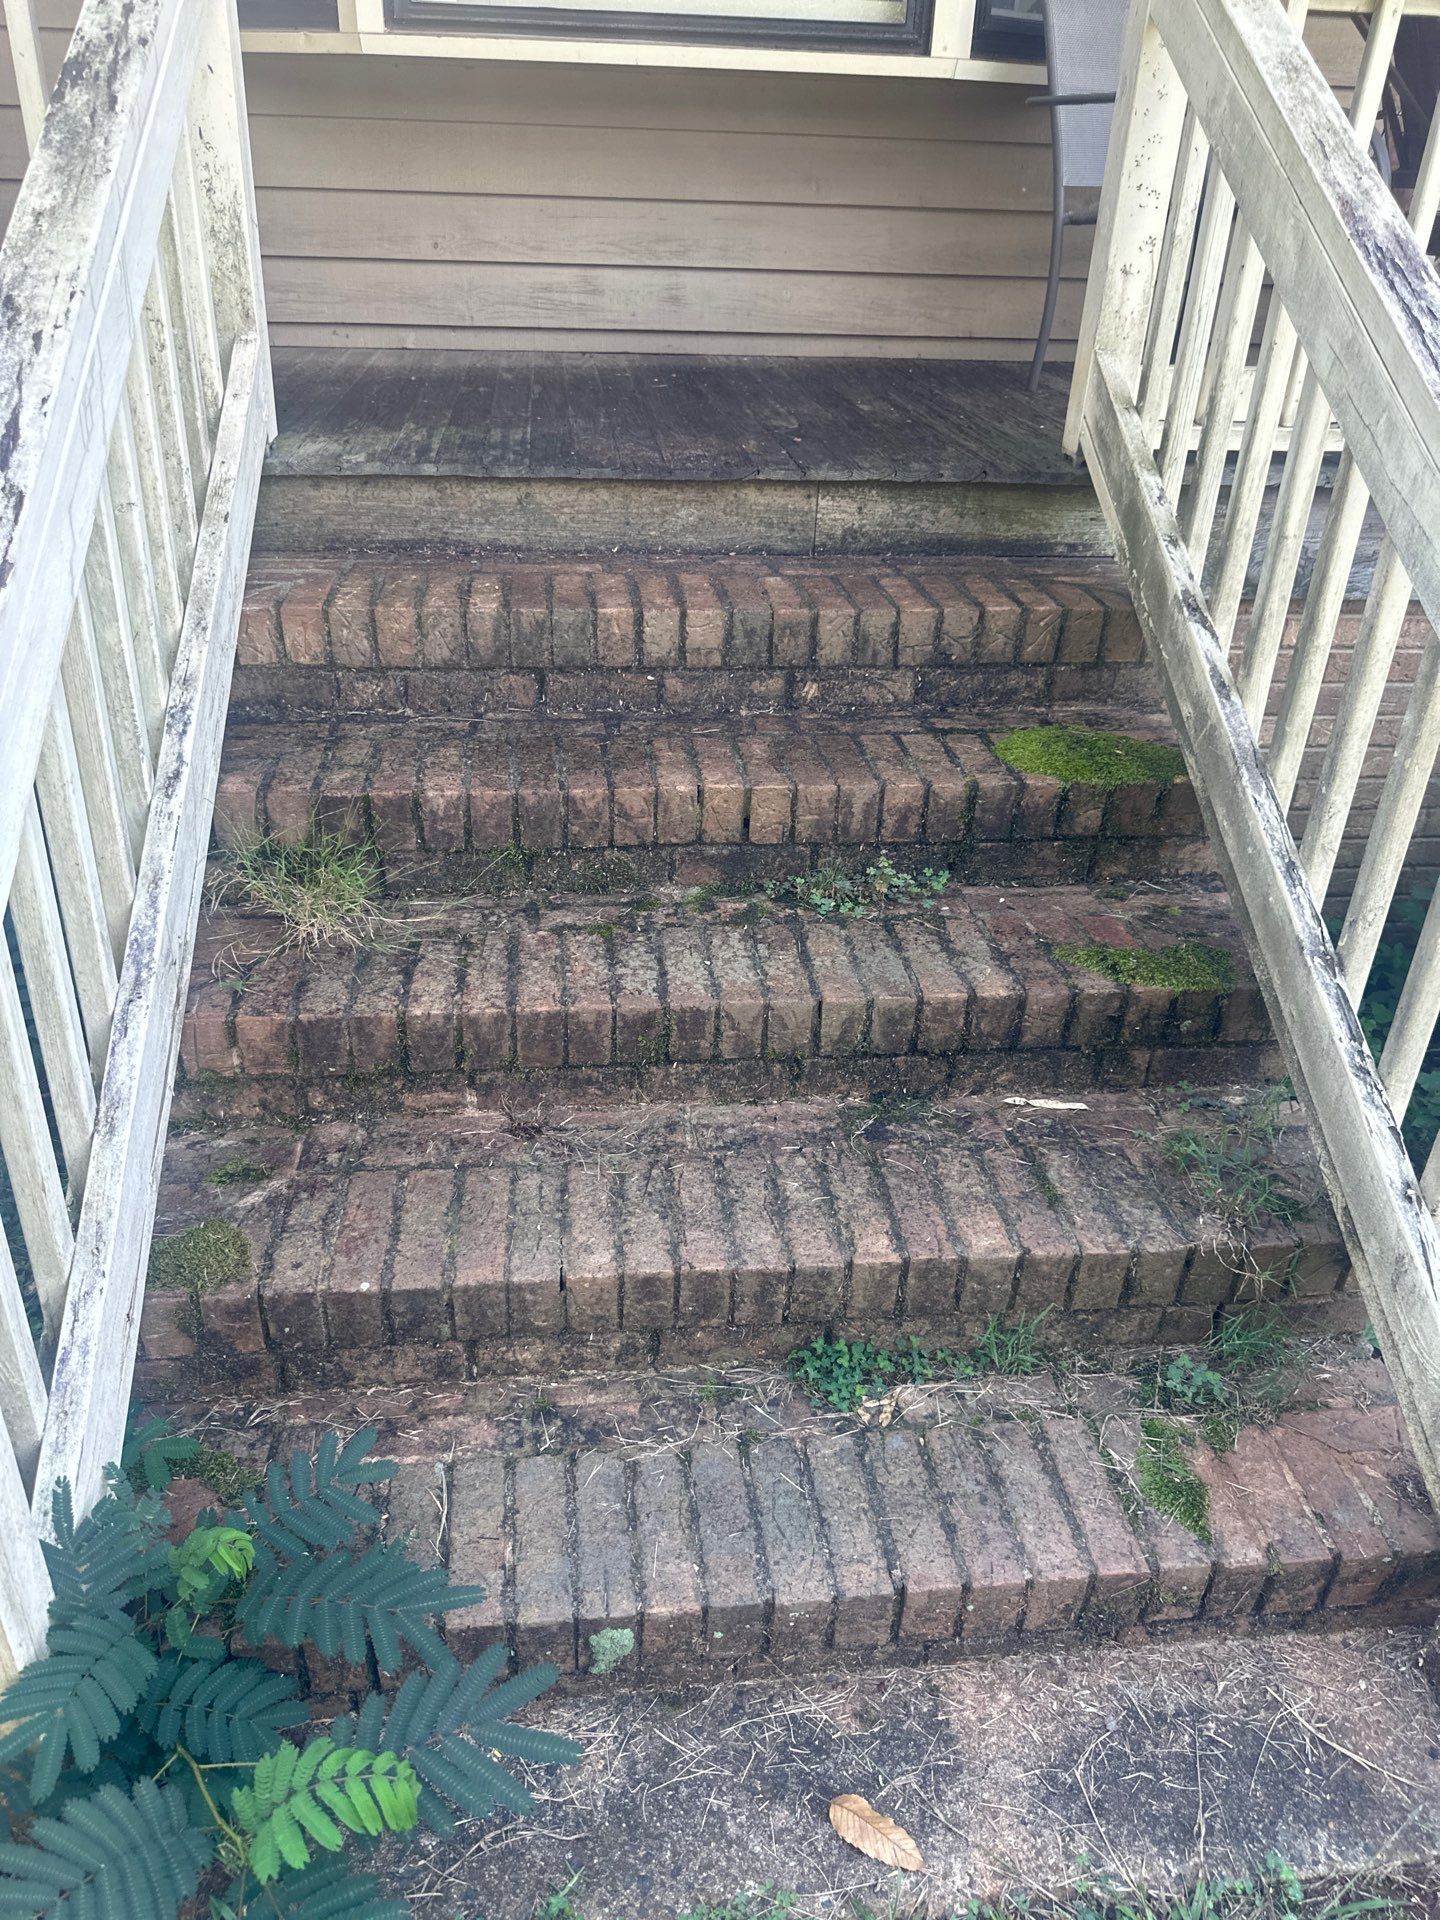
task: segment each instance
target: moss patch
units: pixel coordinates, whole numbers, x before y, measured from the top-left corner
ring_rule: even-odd
[[[261,1183],[271,1178],[271,1169],[263,1163],[247,1160],[241,1156],[234,1156],[214,1165],[205,1176],[207,1183],[217,1187],[236,1185],[252,1185]]]
[[[1052,777],[1068,783],[1080,783],[1113,790],[1139,784],[1167,785],[1185,774],[1184,758],[1177,749],[1160,743],[1083,726],[1045,725],[1014,730],[992,742],[997,756],[1017,771]]]
[[[1155,985],[1174,991],[1227,992],[1234,983],[1233,963],[1226,949],[1196,941],[1181,941],[1156,950],[1139,947],[1122,947],[1097,944],[1056,946],[1053,956],[1064,965],[1100,974],[1120,984]]]
[[[148,1285],[169,1290],[203,1293],[249,1278],[252,1266],[250,1245],[243,1232],[231,1222],[214,1217],[185,1231],[159,1238],[152,1244],[148,1272]]]
[[[257,1467],[240,1461],[227,1450],[201,1446],[187,1470],[195,1478],[201,1481],[227,1509],[236,1506],[245,1494],[262,1483],[263,1475]]]
[[[1135,1462],[1135,1476],[1142,1495],[1153,1509],[1178,1521],[1204,1543],[1210,1543],[1210,1493],[1189,1459],[1182,1430],[1172,1422],[1149,1416],[1141,1422],[1141,1439]]]

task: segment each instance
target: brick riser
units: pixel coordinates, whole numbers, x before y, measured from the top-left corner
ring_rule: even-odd
[[[872,712],[926,707],[977,710],[1112,700],[1152,710],[1159,703],[1134,616],[1114,569],[1097,564],[993,563],[974,561],[894,566],[861,560],[832,573],[784,563],[615,568],[614,564],[471,566],[370,559],[257,562],[247,588],[232,699],[235,716],[259,720],[344,711],[467,714],[538,709],[557,714],[648,712]]]
[[[138,1377],[149,1390],[172,1392],[208,1379],[263,1390],[309,1384],[423,1383],[543,1368],[783,1356],[824,1327],[881,1339],[911,1334],[950,1346],[974,1341],[990,1316],[1045,1315],[1045,1339],[1069,1345],[1203,1341],[1216,1309],[1264,1297],[1306,1337],[1361,1325],[1364,1315],[1303,1129],[1287,1127],[1272,1164],[1306,1208],[1298,1223],[1253,1226],[1243,1252],[1165,1161],[1161,1141],[1185,1119],[1174,1096],[1094,1096],[1076,1113],[1005,1109],[991,1097],[934,1106],[898,1123],[821,1102],[756,1111],[630,1109],[551,1127],[489,1114],[373,1125],[324,1124],[299,1142],[293,1134],[188,1135],[171,1143],[157,1229],[168,1234],[223,1212],[251,1242],[255,1278],[196,1299],[152,1288],[145,1301]],[[217,1187],[210,1171],[236,1161],[273,1170],[260,1187]]]
[[[720,729],[656,731],[653,725],[336,722],[325,728],[231,726],[216,804],[216,839],[228,846],[258,833],[302,840],[313,825],[377,848],[392,893],[582,887],[614,893],[630,886],[760,883],[883,845],[908,863],[944,866],[959,881],[1051,883],[1214,870],[1189,781],[1136,784],[1112,791],[1016,772],[996,756],[992,736],[960,726],[911,722],[888,726],[770,722]],[[1154,738],[1154,723],[1107,715],[1117,729]],[[496,856],[519,849],[527,856],[523,875]]]
[[[1135,1421],[1114,1415],[1103,1423],[1103,1448],[1086,1418],[1050,1413],[866,1434],[830,1430],[767,1438],[745,1447],[722,1437],[625,1458],[619,1449],[557,1448],[509,1454],[461,1432],[447,1478],[444,1541],[450,1572],[488,1588],[484,1602],[448,1619],[446,1637],[462,1658],[502,1638],[521,1661],[554,1660],[564,1676],[585,1671],[590,1635],[606,1628],[631,1628],[637,1652],[614,1675],[617,1683],[711,1681],[763,1672],[771,1665],[920,1662],[1019,1649],[1037,1651],[1099,1638],[1430,1621],[1440,1593],[1440,1538],[1393,1405],[1286,1414],[1274,1428],[1243,1430],[1233,1451],[1217,1457],[1198,1446],[1195,1464],[1210,1490],[1212,1541],[1204,1543],[1145,1504],[1124,1474],[1134,1455]],[[437,1454],[420,1457],[413,1437],[390,1489],[387,1525],[428,1545],[435,1537]],[[322,1676],[339,1704],[352,1677],[338,1665]],[[439,1447],[434,1418],[421,1433],[420,1448]]]
[[[386,1100],[471,1089],[497,1100],[527,1088],[611,1093],[628,1088],[758,1095],[862,1086],[1055,1088],[1260,1077],[1274,1062],[1263,1001],[1248,972],[1222,893],[1198,887],[1113,900],[1079,887],[1009,894],[986,888],[952,893],[941,908],[874,916],[840,925],[814,914],[726,905],[710,916],[673,908],[596,921],[616,903],[587,901],[508,912],[441,903],[408,926],[401,914],[382,945],[354,955],[328,948],[312,959],[276,948],[277,930],[267,922],[217,914],[202,923],[181,1047],[180,1118],[310,1110],[374,1100],[387,1079]],[[1193,938],[1229,951],[1236,985],[1224,992],[1120,984],[1059,962],[1051,945],[1092,941],[1156,948]]]

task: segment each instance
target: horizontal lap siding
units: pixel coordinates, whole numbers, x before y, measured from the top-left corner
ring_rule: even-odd
[[[1010,89],[939,83],[744,74],[645,73],[602,68],[512,69],[425,61],[264,57],[249,62],[253,139],[272,326],[285,343],[454,345],[721,351],[1021,352],[1036,323],[1049,233],[1047,123]],[[1074,336],[1089,239],[1078,233],[1068,255],[1059,333]]]

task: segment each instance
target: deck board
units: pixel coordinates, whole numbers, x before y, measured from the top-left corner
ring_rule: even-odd
[[[426,352],[395,350],[341,353],[303,348],[277,350],[274,359],[280,431],[267,467],[270,474],[554,479],[980,482],[1061,486],[1086,483],[1059,448],[1068,377],[1058,370],[1031,396],[1022,366],[998,362],[876,359]]]

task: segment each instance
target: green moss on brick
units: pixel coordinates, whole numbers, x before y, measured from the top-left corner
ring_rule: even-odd
[[[148,1273],[148,1285],[169,1290],[205,1293],[250,1277],[252,1264],[250,1245],[243,1232],[230,1221],[214,1217],[184,1231],[159,1238],[152,1243]]]
[[[996,739],[993,744],[998,757],[1018,771],[1111,790],[1139,784],[1169,784],[1186,773],[1183,757],[1177,749],[1160,743],[1079,725],[1045,725],[1014,730]]]
[[[1175,1423],[1149,1416],[1142,1421],[1140,1442],[1135,1463],[1135,1477],[1142,1495],[1153,1509],[1178,1521],[1204,1543],[1210,1543],[1210,1493],[1189,1459],[1183,1432]]]
[[[1154,985],[1175,991],[1227,992],[1234,980],[1232,957],[1224,948],[1197,941],[1181,941],[1156,950],[1139,947],[1123,947],[1094,944],[1056,946],[1053,956],[1064,965],[1100,974],[1120,984]]]
[[[227,1450],[201,1446],[186,1471],[207,1486],[226,1509],[235,1507],[246,1492],[261,1484],[264,1476],[257,1467],[239,1460]]]
[[[212,1166],[205,1177],[209,1184],[219,1187],[230,1185],[252,1185],[267,1181],[271,1176],[271,1169],[263,1163],[248,1160],[241,1156],[234,1156]]]

